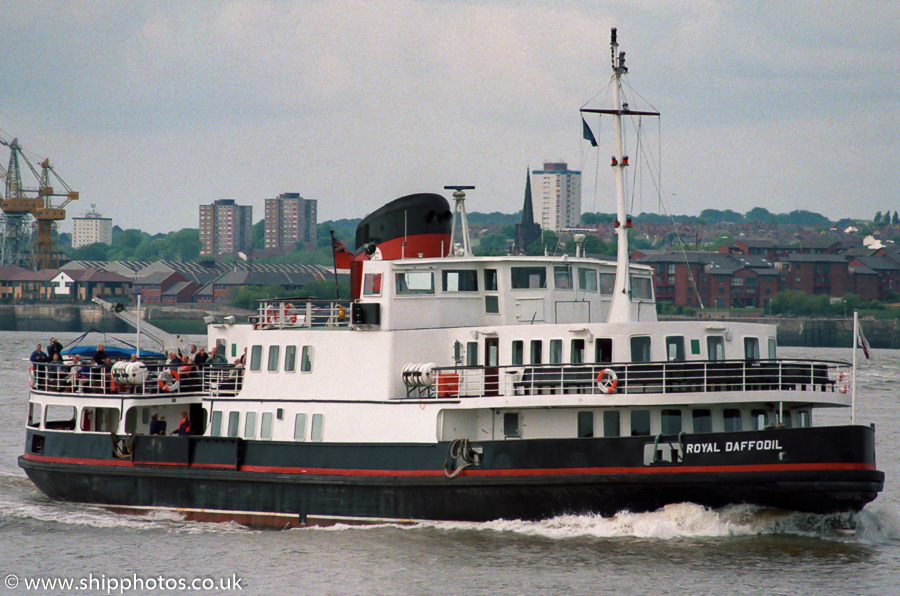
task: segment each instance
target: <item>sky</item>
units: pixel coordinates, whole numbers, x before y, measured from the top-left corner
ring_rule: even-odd
[[[833,218],[871,218],[875,212],[900,208],[900,47],[895,28],[900,19],[900,3],[675,0],[618,2],[562,0],[476,1],[337,1],[129,2],[0,0],[0,139],[17,138],[34,164],[47,157],[81,200],[68,206],[68,217],[82,217],[92,206],[118,226],[156,233],[198,227],[199,206],[222,198],[253,206],[253,221],[262,220],[264,200],[289,191],[318,201],[318,220],[362,217],[388,201],[413,192],[442,192],[445,185],[474,184],[466,202],[468,211],[513,213],[521,209],[527,169],[560,160],[583,172],[582,211],[614,212],[611,121],[589,119],[601,144],[599,153],[582,139],[580,107],[609,107],[609,28],[617,27],[620,50],[627,52],[627,91],[632,108],[651,106],[662,113],[659,123],[641,120],[642,147],[656,166],[629,170],[635,191],[629,211],[695,214],[709,208],[746,212],[757,205],[778,213],[804,208]],[[8,162],[8,149],[0,146],[0,164]],[[71,232],[71,219],[59,227]]]

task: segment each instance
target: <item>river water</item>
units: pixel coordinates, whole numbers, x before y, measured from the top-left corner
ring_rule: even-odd
[[[860,366],[857,422],[876,422],[878,466],[887,476],[884,492],[858,515],[807,515],[742,506],[711,510],[685,503],[647,514],[620,513],[614,517],[566,516],[535,523],[510,520],[487,523],[426,523],[407,527],[383,526],[257,531],[235,525],[186,522],[171,514],[146,517],[116,515],[98,507],[52,502],[34,488],[15,461],[22,452],[28,390],[26,359],[37,342],[47,344],[47,333],[0,332],[0,412],[0,594],[236,594],[600,594],[900,594],[900,419],[896,395],[900,380],[900,351],[875,350],[873,360]],[[849,349],[781,349],[782,356],[849,360]],[[818,421],[847,422],[849,411],[816,413]],[[59,334],[65,345],[75,334]]]

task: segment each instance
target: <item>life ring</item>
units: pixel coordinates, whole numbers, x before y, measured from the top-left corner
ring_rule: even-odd
[[[35,374],[34,367],[32,364],[29,368],[29,383],[31,388],[34,388],[35,382]]]
[[[597,376],[597,383],[599,388],[602,393],[610,394],[616,391],[618,383],[617,376],[614,370],[607,368],[602,370],[601,370]]]
[[[846,394],[848,391],[847,377],[849,377],[848,373],[842,372],[839,375],[838,382],[839,386],[839,390],[842,394]]]
[[[179,387],[180,375],[179,371],[176,369],[165,369],[158,375],[158,383],[160,391],[169,392],[177,391]]]
[[[283,308],[283,319],[291,324],[296,324],[298,316],[294,310],[294,306],[290,303],[286,303]]]
[[[270,324],[274,324],[277,318],[278,314],[277,310],[273,308],[268,308],[266,311],[266,322]]]

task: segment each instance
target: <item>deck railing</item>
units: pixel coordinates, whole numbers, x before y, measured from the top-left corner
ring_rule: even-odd
[[[30,372],[32,389],[39,391],[84,394],[125,394],[140,395],[204,393],[214,396],[233,396],[239,392],[243,384],[244,367],[225,364],[179,366],[156,362],[142,363],[146,371],[130,377],[115,367],[66,362],[61,365],[33,363]]]
[[[847,392],[850,384],[851,365],[842,361],[781,360],[743,360],[625,363],[523,365],[491,367],[427,367],[411,365],[404,369],[403,378],[408,397],[467,397],[560,394],[675,394],[688,392],[795,391]]]
[[[350,326],[351,318],[351,301],[319,300],[260,302],[257,317],[257,328],[268,329],[297,328],[344,328]]]

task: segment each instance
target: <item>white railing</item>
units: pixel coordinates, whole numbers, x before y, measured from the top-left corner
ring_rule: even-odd
[[[257,328],[268,329],[299,328],[342,328],[350,326],[351,312],[351,301],[305,300],[280,300],[276,301],[260,302],[257,317]]]
[[[826,361],[794,360],[733,360],[724,361],[653,362],[632,364],[615,363],[526,365],[491,367],[434,367],[428,370],[427,379],[412,378],[407,374],[403,376],[408,397],[470,397],[557,394],[647,394],[651,393],[672,394],[689,392],[793,391],[848,392],[851,370],[849,363]]]

